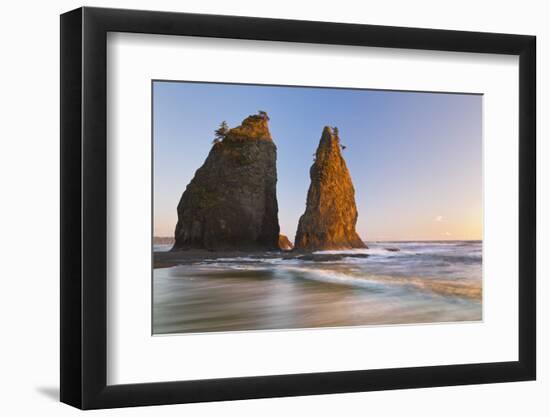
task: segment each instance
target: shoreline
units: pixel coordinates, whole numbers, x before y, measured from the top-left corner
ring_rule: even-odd
[[[281,250],[249,252],[251,251],[212,251],[196,249],[190,249],[182,251],[153,252],[153,269],[167,268],[180,265],[187,265],[207,260],[246,258],[251,260],[274,259],[281,258],[286,260],[291,259],[295,259],[307,261],[326,262],[340,260],[345,257],[360,258],[367,258],[369,254],[348,253],[344,252],[336,254],[322,254],[318,253],[292,250],[288,251]],[[388,248],[388,251],[393,251],[395,248]]]

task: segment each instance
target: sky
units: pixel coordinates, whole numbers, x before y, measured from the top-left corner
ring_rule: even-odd
[[[154,208],[154,236],[173,236],[177,218],[176,207],[184,190],[208,155],[216,128],[224,120],[233,128],[249,115],[264,109],[270,116],[269,128],[277,149],[277,194],[281,232],[293,241],[299,218],[303,214],[310,181],[309,170],[324,126],[337,126],[342,144],[346,145],[343,155],[352,178],[358,211],[357,231],[364,241],[387,240],[457,240],[482,239],[482,95],[350,89],[153,81]]]

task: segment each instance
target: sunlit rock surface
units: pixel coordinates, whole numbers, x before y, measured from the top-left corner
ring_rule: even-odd
[[[310,169],[311,184],[308,191],[305,212],[300,218],[295,240],[295,249],[308,251],[317,250],[363,248],[367,247],[355,231],[358,214],[355,202],[355,193],[351,178],[342,154],[340,140],[330,127],[325,127],[315,155],[315,160]]]
[[[286,235],[281,235],[283,234],[279,235],[279,249],[286,251],[288,251],[292,250],[294,246],[293,245],[290,241]]]

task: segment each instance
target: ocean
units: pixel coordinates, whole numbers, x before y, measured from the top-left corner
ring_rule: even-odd
[[[313,257],[298,258],[278,253],[267,253],[263,256],[218,257],[166,268],[153,269],[153,334],[289,329],[355,326],[459,322],[482,320],[482,241],[444,241],[439,242],[368,242],[369,249],[315,252]],[[164,246],[154,250],[167,250]]]

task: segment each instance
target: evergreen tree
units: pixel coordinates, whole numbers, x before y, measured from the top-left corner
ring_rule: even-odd
[[[214,142],[217,143],[225,138],[229,130],[228,123],[227,125],[226,121],[222,121],[219,128],[215,130],[215,138]]]

